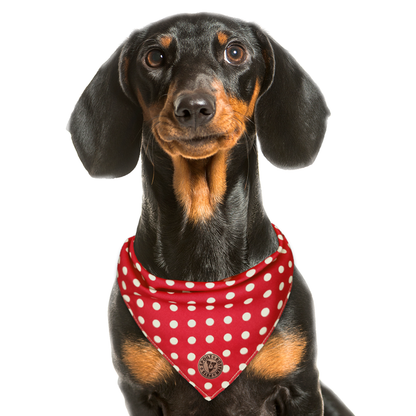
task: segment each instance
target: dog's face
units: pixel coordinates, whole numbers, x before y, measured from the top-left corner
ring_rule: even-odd
[[[252,126],[256,103],[261,93],[270,82],[265,80],[266,64],[255,27],[248,24],[236,23],[227,18],[202,15],[186,15],[165,20],[133,35],[122,53],[121,69],[123,88],[137,100],[143,112],[144,131],[151,131],[144,138],[148,141],[155,140],[160,148],[171,158],[174,172],[173,181],[175,195],[192,221],[205,221],[213,215],[226,190],[226,175],[229,152]],[[145,146],[154,150],[154,144]],[[244,141],[244,152],[247,145]]]
[[[169,19],[160,25],[149,27],[143,42],[141,33],[137,34],[139,45],[134,47],[134,53],[128,65],[128,78],[131,88],[143,110],[145,122],[149,122],[154,136],[164,151],[173,157],[180,156],[186,159],[205,159],[211,157],[221,150],[228,150],[234,146],[246,130],[246,122],[253,118],[255,106],[263,83],[266,67],[258,41],[253,28],[248,25],[242,27],[225,18],[213,20],[208,15],[205,19],[187,16],[183,24],[178,24],[178,19]]]

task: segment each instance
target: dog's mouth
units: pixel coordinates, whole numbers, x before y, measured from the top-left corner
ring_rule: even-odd
[[[169,138],[162,138],[159,134],[159,142],[165,151],[172,156],[181,156],[186,159],[206,159],[211,157],[216,154],[219,150],[229,148],[230,146],[230,137],[226,134],[210,134],[208,135],[198,135],[188,138],[175,138],[177,137]]]

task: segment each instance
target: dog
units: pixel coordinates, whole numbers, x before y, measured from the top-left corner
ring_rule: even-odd
[[[320,90],[292,56],[256,25],[218,15],[197,14],[172,16],[132,33],[99,70],[76,104],[68,128],[81,161],[92,177],[119,177],[132,172],[142,154],[143,205],[136,236],[123,245],[109,307],[109,320],[114,364],[129,413],[133,416],[180,415],[208,416],[255,415],[353,415],[338,397],[320,382],[316,362],[316,343],[312,298],[304,279],[293,264],[290,247],[279,230],[272,225],[262,205],[258,166],[256,137],[265,156],[274,166],[287,169],[302,168],[314,162],[323,140],[329,111]]]

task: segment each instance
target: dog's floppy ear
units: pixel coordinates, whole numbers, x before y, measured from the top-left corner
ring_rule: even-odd
[[[90,175],[94,177],[119,177],[130,173],[136,165],[140,154],[142,124],[143,120],[142,111],[128,84],[128,76],[130,47],[129,40],[125,44],[121,45],[111,57],[98,71],[79,99],[71,116],[68,126],[74,145],[81,160]]]
[[[281,168],[292,169],[304,167],[313,163],[319,151],[326,129],[326,122],[329,112],[322,94],[316,85],[290,54],[257,27],[257,33],[266,65],[266,73],[263,81],[262,94],[257,103],[255,117],[257,132],[263,154],[272,163]]]

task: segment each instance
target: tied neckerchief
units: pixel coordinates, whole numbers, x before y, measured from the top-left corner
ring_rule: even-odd
[[[117,279],[121,294],[134,319],[146,337],[171,365],[194,387],[201,393],[206,400],[211,400],[229,386],[241,373],[262,348],[278,323],[290,294],[292,285],[294,265],[292,252],[285,237],[277,228],[273,226],[279,240],[279,249],[259,264],[245,272],[216,282],[194,282],[173,280],[156,277],[148,272],[138,261],[134,251],[134,237],[127,240],[122,247],[117,272]]]

